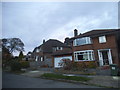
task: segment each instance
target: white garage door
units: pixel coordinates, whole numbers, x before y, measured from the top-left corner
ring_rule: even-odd
[[[68,59],[72,60],[72,56],[68,56],[64,57],[58,57],[54,58],[54,66],[55,68],[59,68],[63,66],[59,66],[60,60],[63,59]]]

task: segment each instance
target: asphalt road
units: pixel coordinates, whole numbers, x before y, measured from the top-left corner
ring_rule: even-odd
[[[36,78],[29,77],[20,75],[10,74],[12,73],[7,73],[3,72],[2,77],[2,88],[99,88],[101,87],[93,86],[85,85],[81,84],[77,84],[64,82],[51,80]]]

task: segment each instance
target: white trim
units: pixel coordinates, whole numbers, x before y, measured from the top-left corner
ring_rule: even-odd
[[[103,66],[103,58],[100,52],[100,50],[98,50],[99,61],[99,65],[102,66]]]
[[[75,51],[74,54],[74,61],[78,62],[81,61],[94,61],[94,58],[92,57],[91,56],[92,60],[90,60],[89,53],[90,52],[93,52],[93,54],[90,55],[94,55],[94,52],[93,50],[85,50],[83,51]],[[88,60],[78,60],[78,56],[77,59],[77,61],[75,57],[76,57],[76,53],[80,53],[81,52],[89,52],[87,54],[88,58]]]
[[[106,43],[106,36],[104,35],[105,36],[100,36],[99,39],[99,43]]]
[[[43,57],[41,57],[41,61],[43,61]]]
[[[83,45],[92,44],[91,37],[82,37],[80,38],[76,38],[73,42],[74,47],[75,46],[79,46]],[[83,38],[85,43],[78,43],[81,42],[81,41]]]
[[[73,42],[73,45],[76,46],[77,46],[76,43],[76,38]]]
[[[80,52],[90,51],[94,51],[92,50],[83,50],[81,51],[76,51],[73,53]]]
[[[102,52],[99,51],[108,51],[107,55],[108,53],[108,57],[109,65],[113,63],[112,60],[111,49],[99,49],[98,51],[99,61],[99,65],[102,66],[103,66],[103,61]]]
[[[109,64],[113,64],[112,60],[111,49],[109,49],[108,57],[109,59]]]
[[[35,61],[38,61],[38,57],[37,55]]]

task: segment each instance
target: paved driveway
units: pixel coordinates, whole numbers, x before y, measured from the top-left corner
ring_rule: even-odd
[[[100,87],[86,85],[80,84],[76,84],[63,82],[51,80],[42,79],[38,78],[34,78],[20,75],[18,75],[7,73],[4,72],[3,75],[3,79],[2,77],[3,81],[2,79],[3,83],[2,84],[3,88],[98,88]]]

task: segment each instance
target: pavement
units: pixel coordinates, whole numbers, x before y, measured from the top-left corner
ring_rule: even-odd
[[[113,88],[120,88],[119,83],[120,85],[119,81],[120,83],[120,77],[118,76],[108,76],[94,75],[87,75],[73,74],[65,74],[63,75],[72,76],[79,76],[91,78],[91,80],[86,82],[83,82],[83,84],[93,85],[106,87]],[[30,77],[41,77],[39,76],[45,73],[54,73],[51,71],[44,70],[46,71],[40,70],[37,70],[33,71],[27,71],[26,73],[20,74],[22,75]],[[63,81],[65,81],[64,79]],[[67,81],[68,83],[68,80]]]
[[[40,77],[42,74],[47,73],[53,73],[49,71],[41,71],[35,70],[33,71],[28,71],[20,75],[22,75],[32,77]]]

